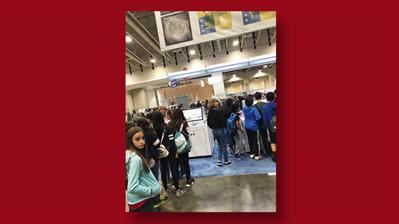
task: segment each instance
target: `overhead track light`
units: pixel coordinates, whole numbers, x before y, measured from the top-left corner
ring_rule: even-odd
[[[140,68],[141,72],[143,72],[143,68],[142,64],[140,64]]]
[[[252,36],[253,40],[254,49],[256,49],[256,36],[255,32],[252,32]]]
[[[131,66],[132,65],[128,64],[129,72],[130,76],[132,73]]]
[[[174,54],[176,67],[178,65],[177,58],[177,54],[175,50]]]
[[[228,42],[226,37],[225,41],[226,51],[226,55],[230,54],[229,53],[228,48]]]
[[[211,41],[211,45],[213,57],[215,58],[215,54],[214,45],[213,41]]]
[[[268,42],[269,46],[271,46],[271,42],[270,31],[271,30],[267,29]]]
[[[238,39],[240,48],[240,52],[242,52],[242,45],[241,36],[239,36]]]
[[[188,63],[190,63],[190,55],[188,51],[188,47],[185,48],[186,52],[187,58]]]
[[[165,58],[163,55],[162,57],[164,69],[166,67]]]
[[[198,47],[199,48],[200,60],[204,59],[203,58],[202,55],[201,44],[199,44]]]

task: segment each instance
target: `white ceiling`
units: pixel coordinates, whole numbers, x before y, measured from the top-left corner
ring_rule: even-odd
[[[157,30],[154,13],[153,11],[130,11],[126,13],[126,34],[132,37],[133,41],[129,43],[126,43],[126,73],[129,73],[129,65],[132,72],[133,71],[140,71],[140,63],[143,67],[143,70],[153,69],[149,59],[153,57],[157,59],[155,66],[163,66],[162,56],[165,57],[166,66],[175,66],[175,53],[176,51],[177,61],[179,63],[188,61],[188,56],[192,59],[199,58],[198,49],[198,45],[189,46],[187,50],[194,49],[198,52],[194,55],[187,55],[186,49],[178,49],[166,52],[160,52],[159,41]],[[242,38],[243,46],[242,45],[243,50],[253,50],[253,45],[252,32],[241,36],[214,41],[215,53],[218,57],[218,55],[226,54],[226,40],[229,52],[239,50],[239,46],[234,47],[232,43],[238,38]],[[261,30],[256,33],[257,39],[257,46],[268,44],[268,39],[266,29],[265,30]],[[210,42],[201,43],[201,48],[203,57],[211,57],[213,56]],[[269,28],[273,44],[275,41],[275,28]]]

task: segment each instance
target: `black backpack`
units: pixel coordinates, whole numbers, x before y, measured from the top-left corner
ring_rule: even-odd
[[[267,103],[262,102],[262,105],[260,105],[257,103],[256,102],[255,106],[259,113],[261,117],[260,121],[258,123],[259,127],[263,128],[264,130],[265,126],[264,128],[263,113],[262,109],[266,104]],[[261,107],[262,107],[262,108],[258,108]]]
[[[272,117],[269,124],[269,131],[273,133],[276,133],[276,115],[272,116]]]

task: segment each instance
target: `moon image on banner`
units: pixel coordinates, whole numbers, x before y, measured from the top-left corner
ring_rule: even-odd
[[[189,16],[188,12],[181,12],[183,13],[175,14],[168,16],[162,17],[162,23],[164,34],[165,43],[167,46],[187,41],[191,41],[193,39],[192,36],[191,28],[190,23]]]

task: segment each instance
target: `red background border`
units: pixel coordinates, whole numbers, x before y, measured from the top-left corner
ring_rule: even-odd
[[[398,110],[395,104],[397,73],[390,65],[396,65],[398,48],[397,13],[394,5],[381,8],[382,1],[358,4],[345,1],[276,1],[234,0],[168,1],[154,0],[137,2],[129,1],[78,1],[18,2],[2,6],[1,20],[1,100],[2,154],[0,163],[2,174],[1,195],[2,200],[1,217],[9,223],[41,222],[46,223],[205,223],[216,221],[231,223],[352,223],[394,223],[398,198],[397,167],[396,132]],[[276,214],[124,214],[123,167],[125,74],[124,59],[125,10],[244,10],[261,9],[276,10],[278,18],[278,75],[279,153]]]

